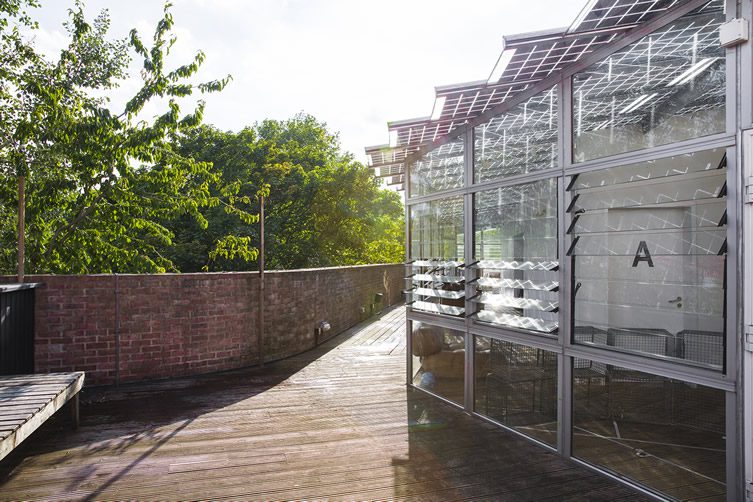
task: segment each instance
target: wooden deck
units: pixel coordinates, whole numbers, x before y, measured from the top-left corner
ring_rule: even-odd
[[[193,379],[183,379],[98,391],[84,390],[81,426],[77,431],[58,432],[68,424],[52,421],[0,463],[0,492],[3,499],[86,500],[120,499],[159,500],[211,499],[216,500],[569,500],[644,500],[640,495],[505,431],[482,422],[404,385],[405,369],[404,309],[398,307],[300,356],[264,367]]]
[[[67,403],[72,400],[72,407],[74,426],[78,426],[78,393],[82,388],[84,380],[84,372],[51,374],[0,376],[0,461],[5,457]]]

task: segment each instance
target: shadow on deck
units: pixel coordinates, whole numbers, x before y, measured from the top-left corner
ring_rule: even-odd
[[[481,422],[422,393],[405,388],[405,310],[398,306],[304,354],[259,368],[201,377],[83,392],[81,429],[69,432],[64,419],[52,420],[0,464],[0,490],[4,499],[87,500],[114,499],[190,499],[279,500],[302,499],[357,500],[393,499],[410,500],[643,500],[637,493],[576,465],[503,430]]]

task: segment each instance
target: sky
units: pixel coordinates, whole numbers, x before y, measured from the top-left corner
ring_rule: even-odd
[[[236,131],[266,119],[285,120],[303,111],[326,123],[331,131],[338,132],[343,149],[365,163],[364,147],[388,142],[387,122],[431,115],[435,86],[487,79],[502,49],[502,36],[571,25],[586,0],[313,0],[174,0],[172,10],[178,40],[167,63],[177,66],[190,60],[200,49],[208,56],[197,78],[210,81],[231,74],[234,80],[220,93],[206,96],[205,122],[224,130]],[[133,27],[148,41],[162,15],[163,3],[158,0],[89,0],[84,6],[89,20],[105,8],[111,15],[111,37],[125,38]],[[73,0],[41,0],[42,7],[33,12],[41,27],[33,36],[38,49],[54,55],[67,41],[63,23]],[[109,96],[115,110],[139,87],[136,79],[125,82]],[[155,115],[163,108],[156,103],[145,113]],[[138,66],[135,61],[131,73],[137,77]]]

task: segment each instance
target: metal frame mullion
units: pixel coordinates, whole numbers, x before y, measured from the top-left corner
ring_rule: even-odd
[[[743,244],[741,233],[743,228],[740,213],[743,202],[741,197],[744,187],[739,152],[743,145],[727,148],[727,246],[728,252],[726,262],[726,309],[725,328],[726,334],[725,372],[728,379],[739,381],[740,355],[740,334],[745,335],[742,323],[743,315],[743,304],[738,293],[744,290],[743,275],[737,271],[742,270],[743,252]],[[742,442],[742,390],[738,394],[732,392],[727,395],[726,417],[727,497],[728,502],[741,500],[743,484],[739,482],[743,478],[741,466],[743,456],[740,446]],[[742,382],[738,382],[738,388],[742,388]]]
[[[406,318],[409,320],[420,322],[436,326],[463,332],[464,330],[464,320],[457,318],[444,315],[415,311],[408,309],[406,313]]]
[[[560,454],[568,458],[571,456],[572,432],[573,390],[572,371],[572,357],[565,351],[571,346],[571,301],[572,297],[571,270],[569,259],[566,255],[568,244],[565,229],[569,227],[569,216],[566,211],[569,196],[566,190],[566,177],[560,177],[558,185],[558,246],[559,274],[559,341],[563,354],[559,356],[558,375],[558,394],[559,398],[558,407],[559,424],[558,437],[558,449]]]
[[[571,76],[562,78],[558,86],[559,108],[559,161],[563,174],[558,183],[558,250],[559,272],[559,341],[561,348],[561,353],[558,358],[558,453],[569,459],[572,454],[572,420],[573,400],[572,357],[565,354],[565,349],[571,344],[571,295],[572,290],[570,265],[566,255],[568,244],[565,229],[569,227],[569,217],[566,213],[569,196],[565,189],[567,185],[567,178],[564,174],[572,165],[573,124],[572,81]]]
[[[726,132],[656,147],[648,149],[644,149],[579,163],[567,170],[567,174],[577,174],[615,167],[619,167],[634,163],[688,153],[715,148],[723,148],[735,145],[735,135]]]
[[[469,127],[464,136],[464,183],[466,190],[463,207],[464,211],[464,260],[466,264],[475,260],[475,251],[474,238],[475,232],[473,214],[473,194],[469,191],[474,179],[474,129]],[[467,413],[472,413],[474,409],[475,340],[468,330],[471,322],[469,316],[473,305],[470,300],[472,287],[469,283],[474,272],[471,267],[465,267],[465,325],[465,362],[464,385],[464,408]]]
[[[422,196],[412,198],[408,198],[406,202],[407,205],[416,205],[421,203],[430,202],[437,200],[445,199],[464,195],[468,190],[464,187],[461,187]]]
[[[408,262],[412,253],[411,245],[412,241],[411,224],[411,207],[407,202],[410,189],[410,177],[409,166],[406,162],[405,167],[406,172],[405,177],[404,204],[405,204],[405,261]],[[406,385],[412,385],[412,322],[409,317],[410,307],[406,304],[404,308],[406,315]],[[407,286],[407,278],[403,283],[403,287]]]
[[[406,318],[406,350],[405,348],[406,355],[406,385],[412,385],[413,368],[412,367],[412,328],[413,320]]]
[[[560,158],[559,163],[565,171],[572,166],[572,118],[573,114],[572,95],[572,78],[569,76],[563,78],[558,85],[559,113],[558,121],[560,151],[559,152]]]
[[[741,421],[738,428],[741,432],[737,443],[743,446],[743,453],[745,469],[744,479],[749,483],[753,482],[753,351],[745,350],[746,342],[746,327],[753,325],[753,254],[744,252],[753,242],[753,205],[745,204],[742,211],[741,223],[743,227],[743,235],[741,247],[743,251],[742,273],[743,285],[738,298],[743,310],[743,328],[740,334],[743,339],[735,341],[741,347],[742,365],[740,373],[741,377],[741,390],[738,397],[738,403],[742,400],[742,408],[739,412]],[[753,175],[753,130],[742,131],[740,148],[742,152],[740,166],[742,180]]]
[[[557,167],[558,168],[544,170],[531,173],[525,173],[484,182],[473,186],[473,191],[476,192],[496,189],[501,187],[517,185],[553,178],[561,174],[561,168]]]
[[[544,350],[555,353],[562,353],[562,349],[558,341],[553,338],[537,337],[533,337],[529,334],[501,329],[495,326],[485,326],[478,324],[473,324],[470,328],[470,333],[474,335],[495,339],[507,341],[530,347]]]
[[[738,125],[745,129],[750,128],[753,124],[753,43],[749,41],[736,48],[739,64],[738,70],[739,94],[739,111],[738,115],[739,121]],[[741,0],[741,8],[740,17],[747,19],[751,29],[751,20],[753,20],[753,0]]]
[[[733,502],[741,500],[745,500],[745,480],[741,439],[743,436],[741,432],[742,428],[738,424],[740,423],[738,419],[739,401],[736,393],[731,392],[727,392],[725,396],[726,462],[726,472],[727,502]]]
[[[653,358],[643,355],[618,351],[603,347],[586,345],[572,345],[564,349],[564,354],[568,356],[587,359],[669,378],[705,386],[730,392],[734,392],[736,388],[736,379],[723,377],[718,371],[682,364],[678,362]]]
[[[736,145],[727,148],[727,244],[728,250],[726,272],[726,338],[725,371],[727,376],[737,381],[736,391],[726,393],[726,474],[728,502],[745,499],[745,454],[743,446],[744,430],[744,383],[742,379],[743,348],[738,333],[744,337],[743,319],[745,315],[742,297],[745,287],[743,278],[744,260],[742,209],[745,186],[742,137],[740,134]],[[751,67],[750,52],[751,42],[726,50],[726,131],[737,136],[742,124],[750,121],[750,71]],[[738,0],[725,0],[726,22],[736,19],[740,13],[745,19],[745,0],[741,5],[743,12],[738,12]],[[747,54],[748,60],[741,56]]]

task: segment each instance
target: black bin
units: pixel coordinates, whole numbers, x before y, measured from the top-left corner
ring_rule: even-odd
[[[35,330],[34,321],[35,299],[35,288],[39,285],[35,283],[26,283],[24,284],[14,284],[0,285],[0,375],[29,374],[34,372],[34,338]]]

